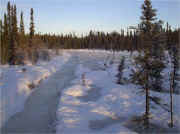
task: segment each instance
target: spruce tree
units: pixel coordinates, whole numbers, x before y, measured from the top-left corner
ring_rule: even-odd
[[[33,17],[34,13],[33,8],[31,8],[30,13],[30,27],[29,32],[30,30],[29,39],[29,57],[33,64],[37,62],[38,56],[36,49],[35,51],[33,44],[35,43],[33,43],[35,31],[34,22],[34,15]]]
[[[20,30],[19,30],[21,35],[25,35],[24,25],[23,12],[21,12],[20,19]]]
[[[11,6],[10,2],[8,2],[7,7],[7,17],[8,31],[9,33],[7,34],[10,34],[11,32]],[[8,35],[8,36],[9,36],[9,35]]]
[[[8,22],[6,14],[4,14],[4,48],[5,54],[4,52],[5,60],[4,64],[8,63],[10,55],[9,46],[10,48],[9,40],[9,36],[7,35],[9,35],[8,31],[9,33],[8,28]]]
[[[8,36],[8,29],[7,16],[5,12],[4,17],[3,21],[4,19],[3,23],[1,20],[0,22],[1,23],[0,25],[1,41],[0,50],[1,54],[0,52],[1,60],[1,64],[5,64],[8,63],[9,53],[10,55],[9,50],[9,46],[8,42],[9,44],[8,39],[9,39]]]
[[[11,15],[12,17],[11,13],[12,15],[11,10],[11,6],[10,2],[8,2],[7,7],[7,39],[8,45],[7,43],[9,54],[7,58],[8,58],[8,63],[10,63],[13,56],[12,55],[12,51],[11,53],[12,49],[12,44],[13,46],[12,41],[12,19]]]
[[[14,6],[13,5],[11,6],[10,4],[10,16],[8,16],[9,20],[8,18],[9,22],[8,20],[9,30],[8,31],[9,35],[8,35],[10,39],[9,40],[9,49],[10,53],[9,62],[10,65],[14,65],[15,63],[15,55],[16,57],[15,52],[15,37],[14,33],[15,29],[13,28],[15,28],[14,23]],[[8,13],[9,11],[9,4],[8,6]]]
[[[9,55],[10,53],[9,57],[10,55],[9,60],[9,64],[13,65],[16,64],[16,49],[18,46],[18,33],[17,22],[16,9],[16,5],[10,5],[10,4],[9,2],[7,7],[8,13],[8,28],[9,26],[8,30],[9,44]]]
[[[133,75],[133,79],[135,83],[141,85],[144,90],[145,90],[146,94],[146,101],[145,120],[145,124],[148,128],[149,126],[149,113],[150,109],[149,102],[149,91],[150,89],[154,89],[154,85],[159,87],[155,87],[159,89],[162,81],[161,80],[161,72],[164,67],[164,65],[162,61],[163,51],[162,47],[159,45],[163,42],[160,41],[161,25],[161,21],[155,21],[157,20],[156,15],[156,10],[152,8],[152,5],[150,0],[145,0],[143,5],[142,6],[142,10],[141,23],[139,26],[140,36],[142,41],[140,42],[143,44],[143,48],[139,55],[135,59],[136,65],[137,63],[137,68]]]
[[[13,11],[13,17],[12,15],[13,21],[13,30],[14,34],[17,34],[18,33],[17,20],[17,10],[16,5],[14,5],[12,11],[13,9],[12,13]]]
[[[12,15],[13,19],[13,29],[14,43],[14,48],[17,49],[18,47],[19,42],[18,33],[17,20],[17,10],[16,5],[14,5],[13,10],[13,17]],[[14,51],[16,51],[15,49]]]
[[[3,43],[3,49],[2,47],[3,51],[3,64],[6,64],[8,61],[9,55],[9,51],[8,36],[8,30],[7,17],[5,13],[4,16],[4,25],[3,30],[4,28],[3,32],[4,30]]]
[[[30,35],[29,39],[30,43],[30,48],[32,45],[32,43],[35,31],[34,28],[34,18],[33,13],[34,15],[33,8],[31,8],[30,15],[30,33],[29,37]]]
[[[19,39],[20,41],[19,42],[21,49],[25,49],[23,50],[27,49],[26,43],[26,39],[25,32],[24,23],[23,12],[21,12],[20,16],[20,20],[19,33]]]

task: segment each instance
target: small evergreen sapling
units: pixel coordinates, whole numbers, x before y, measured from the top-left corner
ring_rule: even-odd
[[[122,78],[123,74],[123,71],[125,67],[125,57],[122,57],[121,61],[118,67],[118,72],[117,76],[118,80],[117,79],[117,84],[123,84],[123,76]]]

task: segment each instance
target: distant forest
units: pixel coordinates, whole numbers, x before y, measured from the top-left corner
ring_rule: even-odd
[[[28,59],[33,60],[39,49],[99,49],[117,51],[121,51],[125,50],[132,51],[136,50],[140,51],[146,46],[142,39],[143,33],[139,30],[142,29],[142,25],[140,23],[136,28],[132,29],[122,30],[119,29],[120,32],[112,32],[110,33],[90,31],[88,35],[79,37],[74,34],[61,35],[49,34],[40,34],[35,32],[34,13],[33,9],[31,7],[30,14],[30,18],[29,33],[25,33],[24,22],[24,17],[22,11],[20,15],[20,20],[17,20],[17,12],[16,5],[12,5],[8,1],[7,7],[7,11],[4,15],[4,18],[0,18],[0,38],[1,36],[0,54],[1,64],[6,64],[8,63],[12,65],[21,64],[22,59]],[[179,39],[179,33],[180,29],[172,29],[168,23],[164,24],[161,20],[157,24],[157,29],[159,29],[161,36],[160,43],[164,43],[164,48],[167,49],[173,46],[178,47]]]

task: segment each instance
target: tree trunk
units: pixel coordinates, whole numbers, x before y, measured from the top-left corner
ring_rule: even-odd
[[[174,83],[175,69],[174,70],[172,74],[171,73],[171,78],[170,91],[170,104],[171,118],[170,127],[173,127],[174,126],[173,121],[173,93]]]
[[[145,76],[146,74],[146,83],[145,87],[146,91],[146,106],[145,119],[145,124],[148,129],[149,127],[149,89],[148,82],[149,76],[148,78],[148,73],[146,72]]]

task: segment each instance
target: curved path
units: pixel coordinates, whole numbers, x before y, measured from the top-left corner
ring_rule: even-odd
[[[27,100],[25,104],[24,109],[22,112],[16,114],[9,119],[2,128],[2,132],[3,134],[22,133],[38,134],[40,133],[44,134],[51,133],[55,133],[55,128],[53,128],[53,124],[56,119],[56,112],[61,93],[59,91],[67,87],[74,78],[75,80],[75,69],[78,62],[78,57],[75,56],[70,59],[62,68],[62,69],[50,77],[46,82],[42,82],[34,91]]]

